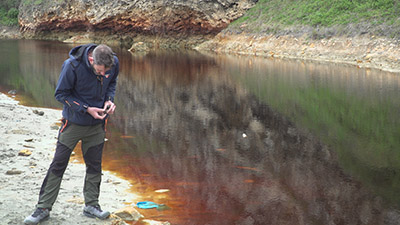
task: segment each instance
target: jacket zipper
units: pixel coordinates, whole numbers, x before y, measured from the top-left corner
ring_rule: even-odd
[[[104,79],[102,75],[100,79],[101,79],[101,84],[100,97],[101,99],[103,87],[103,79]]]
[[[100,100],[101,100],[103,85],[103,76],[99,75],[95,75],[97,76],[97,79],[100,83],[100,95],[98,95],[99,99]]]

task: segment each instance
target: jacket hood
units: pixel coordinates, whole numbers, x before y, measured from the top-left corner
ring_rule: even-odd
[[[69,53],[69,57],[71,58],[74,65],[75,66],[76,66],[82,61],[84,61],[89,68],[90,66],[89,62],[87,59],[88,54],[89,50],[94,48],[98,45],[94,44],[84,44],[86,45],[81,45],[73,48]]]

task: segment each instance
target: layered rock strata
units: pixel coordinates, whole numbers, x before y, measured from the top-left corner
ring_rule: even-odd
[[[19,22],[22,32],[27,33],[67,31],[78,32],[88,32],[104,31],[122,34],[145,34],[158,35],[162,34],[173,35],[180,34],[191,35],[193,34],[198,35],[213,34],[217,33],[227,26],[230,22],[239,17],[248,9],[254,5],[257,0],[203,0],[199,1],[191,0],[145,0],[106,0],[102,1],[88,0],[74,0],[70,1],[62,0],[44,0],[38,1],[28,0],[22,2],[20,6]]]

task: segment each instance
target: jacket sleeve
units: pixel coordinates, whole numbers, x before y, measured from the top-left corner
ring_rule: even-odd
[[[76,76],[70,61],[70,58],[63,63],[62,68],[56,88],[55,93],[55,98],[66,106],[71,108],[75,111],[79,112],[80,113],[86,113],[88,105],[80,100],[73,96],[73,91],[76,80]]]
[[[116,88],[119,71],[119,62],[117,57],[115,57],[115,68],[113,69],[114,75],[106,91],[106,96],[105,100],[107,101],[109,100],[113,102],[114,102],[114,99]]]

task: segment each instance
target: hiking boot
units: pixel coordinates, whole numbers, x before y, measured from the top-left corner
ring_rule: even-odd
[[[49,216],[49,209],[45,208],[37,208],[33,214],[29,216],[24,220],[24,224],[33,225],[35,225],[44,220],[48,218]]]
[[[105,219],[109,217],[110,215],[111,214],[107,211],[102,211],[99,205],[94,205],[96,206],[85,206],[83,210],[83,214],[86,216],[93,218]]]

